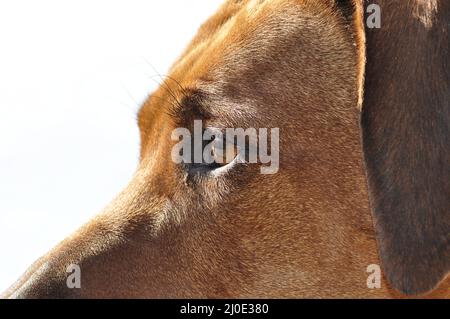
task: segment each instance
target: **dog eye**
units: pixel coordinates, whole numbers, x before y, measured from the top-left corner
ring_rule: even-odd
[[[211,161],[216,164],[224,166],[231,163],[238,155],[238,150],[236,145],[232,142],[227,140],[226,137],[218,137],[214,136],[214,139],[211,140]]]
[[[203,174],[207,174],[211,173],[214,175],[219,175],[231,169],[237,161],[239,154],[239,150],[233,140],[229,140],[219,129],[206,129],[203,135],[203,141],[201,150],[202,160],[201,162],[195,162],[185,165],[185,167],[190,175]],[[193,149],[195,153],[195,147]]]

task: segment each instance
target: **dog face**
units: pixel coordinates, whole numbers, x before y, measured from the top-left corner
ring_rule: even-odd
[[[171,228],[180,223],[177,236],[189,251],[195,248],[202,262],[194,265],[200,275],[190,284],[195,287],[200,281],[217,282],[204,273],[221,274],[226,282],[217,287],[202,288],[197,293],[202,296],[234,296],[238,295],[289,296],[308,293],[304,287],[325,277],[333,264],[344,263],[345,272],[352,266],[361,270],[361,278],[351,280],[365,286],[365,267],[376,261],[375,256],[366,256],[350,267],[340,256],[329,253],[336,244],[343,250],[374,246],[369,242],[371,225],[365,186],[359,137],[357,104],[358,100],[357,69],[358,58],[352,34],[347,32],[344,17],[333,7],[316,2],[301,3],[297,1],[239,2],[231,1],[202,28],[192,44],[173,67],[165,82],[143,107],[139,115],[141,132],[143,169],[150,174],[148,180],[158,189],[151,192],[152,198],[157,193],[169,197],[171,205],[167,212],[173,219],[160,222]],[[178,126],[191,128],[193,119],[201,119],[205,127],[280,128],[280,169],[275,175],[262,175],[258,165],[236,165],[223,174],[190,175],[189,168],[177,167],[169,158],[174,143],[170,141],[171,132]],[[346,234],[350,229],[336,229],[336,219],[351,219],[351,232],[358,232],[365,242],[357,243]],[[276,287],[279,279],[292,281],[290,287]],[[313,294],[327,295],[336,293],[322,287]],[[182,284],[166,294],[171,295],[184,290]],[[300,275],[292,277],[293,270]],[[211,250],[216,256],[211,259]]]
[[[365,56],[361,6],[354,1],[229,0],[201,28],[198,34],[173,66],[158,90],[151,95],[139,111],[139,126],[141,134],[141,155],[139,168],[130,184],[106,210],[36,263],[6,295],[13,297],[366,297],[397,296],[386,284],[376,291],[367,289],[367,265],[379,263],[368,198],[375,185],[367,190],[358,106],[361,102]],[[194,121],[201,121],[202,128],[279,128],[279,166],[274,174],[261,174],[262,163],[236,163],[233,159],[217,165],[177,163],[172,158],[174,146],[173,133],[178,127],[194,131]],[[66,285],[66,267],[71,264],[80,265],[82,279],[81,289],[68,289]]]

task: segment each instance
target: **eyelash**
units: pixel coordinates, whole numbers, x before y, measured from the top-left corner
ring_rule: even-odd
[[[220,142],[220,144],[213,144],[212,148],[213,158],[215,163],[220,164],[224,166],[231,163],[238,155],[237,146],[232,142],[228,141],[225,135],[222,139],[218,139],[214,136],[210,143]]]
[[[188,171],[190,174],[207,173],[212,172],[220,168],[224,168],[233,163],[239,154],[236,145],[227,141],[226,137],[223,137],[220,144],[220,139],[213,135],[210,140],[204,141],[203,150],[204,152],[206,147],[211,147],[211,154],[209,160],[203,163],[199,164],[192,163],[187,166]],[[222,148],[221,146],[225,146]]]

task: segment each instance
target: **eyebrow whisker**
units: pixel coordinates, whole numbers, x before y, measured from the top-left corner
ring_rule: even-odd
[[[169,102],[170,108],[167,110],[163,110],[164,113],[171,117],[173,117],[174,111],[173,113],[173,109],[175,109],[180,105],[176,104],[172,99],[172,101],[167,99],[167,98],[154,95],[152,95],[148,98],[152,99],[156,98],[157,99],[163,100],[165,102]]]
[[[185,95],[187,93],[183,86],[176,80],[168,75],[164,76],[160,74],[156,68],[144,57],[143,56],[144,61],[151,67],[156,74],[156,75],[150,77],[150,79],[154,80],[154,77],[157,76],[163,81],[163,83],[159,83],[155,81],[157,83],[161,86],[165,87],[166,89],[172,96],[176,101],[179,106],[180,107],[181,107],[181,103],[180,102],[176,97],[173,91],[172,91],[164,78],[164,77],[169,79],[173,81],[178,85],[181,90],[181,93]]]
[[[161,77],[167,78],[167,79],[171,80],[177,84],[181,91],[184,95],[188,95],[188,93],[186,89],[181,85],[179,81],[172,77],[168,75],[162,75]]]
[[[163,88],[164,88],[167,93],[171,96],[178,107],[182,108],[182,104],[181,103],[174,93],[160,75],[155,75],[148,78],[152,80]],[[163,81],[162,83],[158,82],[155,78],[157,76],[159,76]]]

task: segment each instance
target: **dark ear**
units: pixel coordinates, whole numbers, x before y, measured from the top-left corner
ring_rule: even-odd
[[[385,275],[392,286],[405,294],[422,294],[434,289],[448,274],[450,266],[450,58],[449,41],[450,1],[444,0],[430,1],[430,5],[417,1],[400,1],[378,0],[382,12],[381,29],[366,29],[367,55],[365,95],[362,112],[362,127],[364,151],[370,197],[380,254]]]

